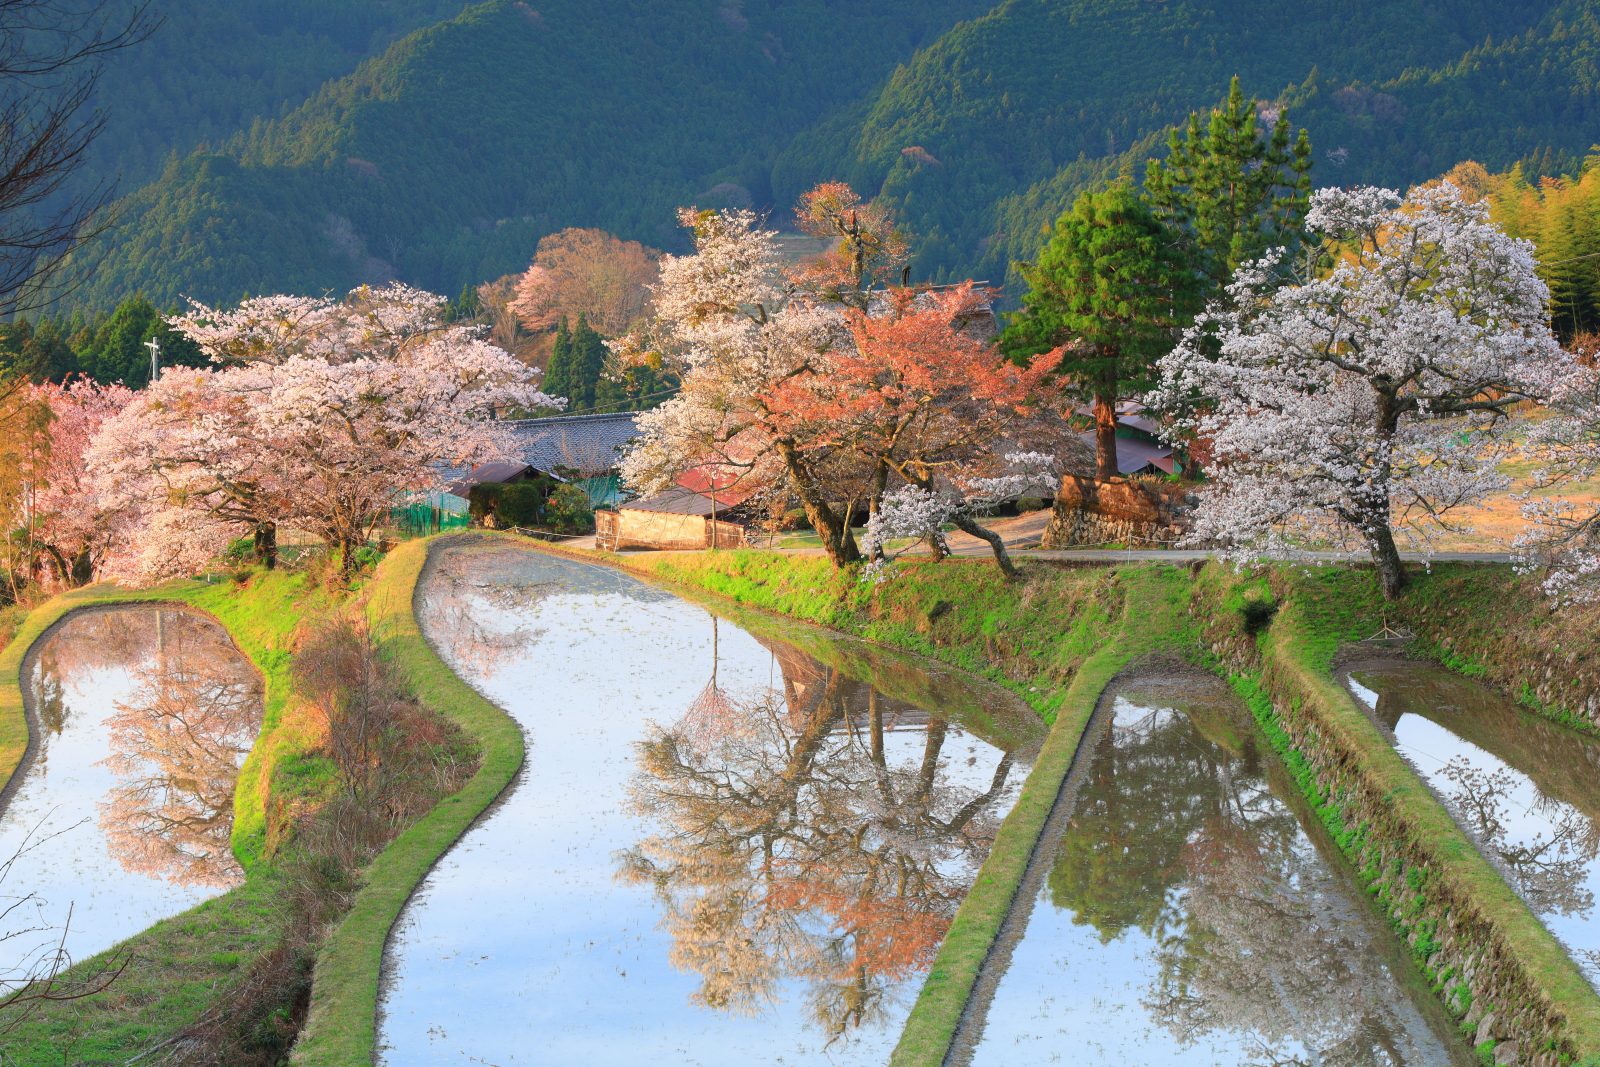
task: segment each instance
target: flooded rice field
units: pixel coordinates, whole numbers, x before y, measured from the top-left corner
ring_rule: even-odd
[[[1575,959],[1592,984],[1600,985],[1600,923],[1596,905],[1600,880],[1600,742],[1533,716],[1490,688],[1434,665],[1392,658],[1351,663],[1347,668],[1347,683],[1383,727],[1392,732],[1397,747],[1441,797],[1462,828],[1500,868],[1511,885]]]
[[[391,936],[380,1015],[380,1060],[390,1066],[460,1063],[625,1065],[884,1064],[951,919],[1024,779],[1041,730],[1022,704],[912,661],[814,631],[759,618],[727,618],[617,572],[506,546],[476,546],[438,552],[419,591],[418,612],[426,636],[458,673],[512,715],[525,731],[529,753],[522,777],[427,877]]]
[[[68,616],[35,647],[23,666],[35,745],[0,819],[0,859],[14,857],[0,884],[0,941],[7,943],[8,982],[36,972],[63,947],[73,960],[83,959],[238,883],[242,877],[230,849],[235,782],[240,766],[261,728],[262,698],[259,676],[216,621],[181,607],[141,605],[79,611]]]
[[[1474,1063],[1354,883],[1302,804],[1276,757],[1258,750],[1253,722],[1229,688],[1214,676],[1178,674],[1116,682],[1107,693],[1070,782],[1073,804],[1043,844],[1030,906],[993,958],[955,1062],[986,1065],[1061,1063],[1433,1065]]]

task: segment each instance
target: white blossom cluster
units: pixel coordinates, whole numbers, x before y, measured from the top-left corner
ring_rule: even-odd
[[[1238,558],[1297,555],[1310,540],[1360,543],[1379,554],[1399,541],[1427,551],[1453,510],[1507,484],[1493,463],[1506,410],[1521,399],[1544,396],[1570,372],[1570,361],[1545,326],[1548,290],[1537,274],[1531,244],[1509,237],[1489,220],[1485,205],[1469,203],[1448,182],[1401,197],[1386,189],[1319,190],[1306,222],[1314,240],[1305,264],[1292,264],[1281,250],[1241,269],[1223,299],[1208,310],[1160,365],[1161,381],[1149,402],[1178,415],[1178,425],[1212,446],[1214,487],[1200,499],[1192,541],[1217,543]]]
[[[868,523],[863,538],[863,548],[870,560],[861,577],[874,584],[888,577],[894,560],[887,550],[888,543],[901,539],[933,542],[941,553],[949,551],[943,527],[957,517],[977,515],[1001,503],[1034,493],[1053,494],[1061,478],[1055,457],[1039,452],[1016,452],[1005,455],[1007,468],[1003,473],[931,489],[909,484],[886,493]]]
[[[1559,604],[1583,604],[1600,602],[1600,509],[1591,501],[1583,503],[1557,496],[1533,496],[1531,490],[1523,502],[1522,513],[1530,525],[1516,541],[1517,566],[1524,571],[1544,569],[1544,591]],[[1543,466],[1534,475],[1533,490],[1555,489],[1600,475],[1600,368],[1578,365],[1550,395],[1551,416],[1536,423],[1529,434],[1527,449]]]
[[[659,283],[652,288],[656,316],[649,344],[684,377],[685,387],[663,405],[638,417],[639,436],[620,466],[624,482],[639,492],[656,492],[671,484],[687,456],[719,465],[758,485],[777,480],[779,465],[760,426],[771,426],[761,403],[774,387],[811,367],[817,356],[843,340],[842,322],[838,313],[789,296],[774,232],[760,229],[757,216],[748,210],[683,215],[696,234],[694,254],[663,258]]]

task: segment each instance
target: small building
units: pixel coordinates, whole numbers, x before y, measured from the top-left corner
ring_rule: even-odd
[[[687,472],[678,484],[655,495],[628,502],[613,509],[595,511],[597,548],[614,551],[631,548],[678,550],[743,547],[747,542],[744,512],[739,508],[750,493],[736,488],[711,489],[705,476],[695,471]]]
[[[1177,474],[1182,468],[1173,448],[1159,437],[1159,426],[1144,413],[1143,406],[1135,401],[1122,401],[1117,406],[1116,448],[1118,474],[1125,477],[1148,474]],[[1096,450],[1097,436],[1094,429],[1077,434],[1078,438],[1086,444],[1092,454]]]
[[[478,465],[467,471],[459,468],[441,472],[444,488],[427,496],[427,506],[443,512],[467,515],[470,489],[478,484],[515,482],[542,474],[585,490],[593,508],[616,506],[622,498],[618,468],[625,449],[637,437],[636,412],[591,414],[508,421],[502,424],[516,438],[515,458]]]

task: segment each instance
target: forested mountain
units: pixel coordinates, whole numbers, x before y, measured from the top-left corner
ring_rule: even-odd
[[[799,190],[838,177],[894,202],[914,240],[918,276],[1005,275],[1011,261],[1034,253],[1040,231],[1082,186],[1159,153],[1162,130],[1222,96],[1231,75],[1312,132],[1318,184],[1376,181],[1400,185],[1434,176],[1465,157],[1498,169],[1537,155],[1545,166],[1573,166],[1600,135],[1600,22],[1589,0],[1304,0],[938,0],[913,6],[860,0],[688,0],[668,5],[606,0],[489,1],[443,16],[430,0],[319,4],[235,4],[227,14],[184,12],[190,34],[223,36],[190,45],[241,85],[239,95],[210,103],[153,81],[133,95],[169,103],[149,141],[171,157],[157,178],[122,201],[123,223],[79,259],[85,303],[102,308],[137,290],[163,305],[186,293],[209,301],[274,290],[319,291],[392,276],[445,292],[525,266],[540,235],[568,226],[595,226],[660,247],[681,248],[672,208],[749,203],[783,216]],[[233,53],[231,49],[303,54],[284,70]],[[102,152],[123,151],[133,173],[149,160],[109,138]],[[356,67],[358,50],[383,48]]]
[[[187,154],[201,144],[221,142],[304,101],[326,81],[349,73],[361,62],[405,34],[460,11],[462,0],[163,0],[153,9],[160,22],[147,41],[109,56],[94,100],[107,117],[107,127],[91,148],[91,164],[85,176],[97,179],[120,176],[125,186],[157,178],[168,153]],[[118,0],[123,8],[133,9],[139,0]]]

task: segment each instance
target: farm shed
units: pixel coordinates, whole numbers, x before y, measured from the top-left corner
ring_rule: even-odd
[[[671,549],[682,550],[741,547],[746,543],[744,526],[726,518],[732,507],[730,503],[680,485],[649,497],[630,502],[615,509],[596,511],[596,547],[613,551],[629,548]]]

